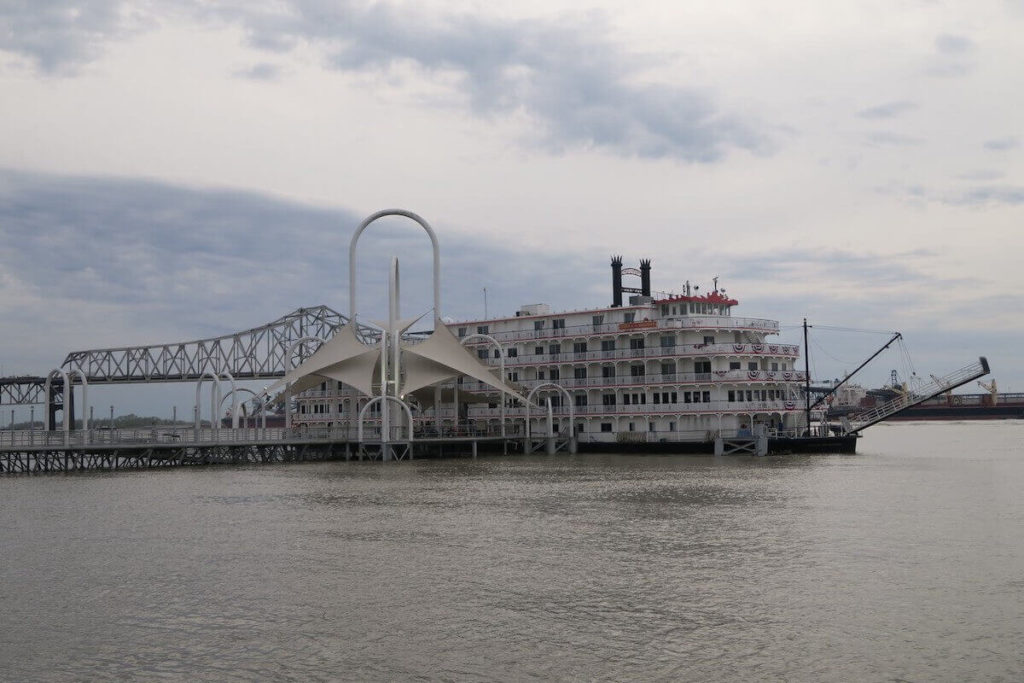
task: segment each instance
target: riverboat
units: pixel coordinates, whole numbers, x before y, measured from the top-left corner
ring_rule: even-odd
[[[853,452],[857,435],[811,434],[803,388],[808,377],[798,364],[801,354],[799,346],[778,341],[778,321],[732,315],[739,302],[715,284],[706,292],[686,281],[679,294],[653,294],[650,286],[651,262],[643,259],[639,268],[623,268],[621,256],[612,259],[612,304],[606,307],[560,312],[543,303],[524,305],[511,316],[446,323],[450,331],[473,354],[528,398],[527,404],[502,397],[485,384],[465,377],[444,389],[444,401],[415,413],[419,429],[460,430],[494,433],[504,424],[509,432],[572,434],[580,450],[711,452],[721,439],[767,438],[772,450]],[[345,388],[330,392],[325,384],[320,391],[308,391],[297,398],[296,424],[340,424],[359,405],[337,400]],[[638,277],[640,288],[623,286],[623,277]],[[439,405],[458,406],[447,411]]]

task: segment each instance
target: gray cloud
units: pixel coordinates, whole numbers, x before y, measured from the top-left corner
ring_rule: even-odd
[[[964,189],[936,189],[910,185],[885,185],[876,187],[875,191],[880,194],[903,197],[918,200],[956,206],[990,207],[995,206],[1016,206],[1024,204],[1024,186],[1003,184],[982,184]],[[958,180],[980,181],[996,179],[1003,177],[1003,173],[996,171],[979,171],[956,176]]]
[[[975,63],[971,60],[971,56],[975,51],[975,45],[973,41],[964,36],[949,34],[940,34],[935,40],[936,54],[925,72],[932,77],[949,78],[966,76],[975,69]]]
[[[919,138],[889,131],[877,131],[868,134],[866,137],[869,144],[873,146],[914,146],[922,144],[923,141]]]
[[[345,210],[325,210],[242,192],[196,190],[152,182],[90,177],[61,177],[0,170],[0,222],[5,232],[0,248],[0,312],[4,321],[3,363],[6,373],[40,373],[57,365],[69,351],[86,348],[172,342],[230,333],[265,323],[299,307],[325,304],[347,313],[348,245],[361,216]],[[770,256],[698,249],[689,253],[689,264],[722,263],[722,285],[742,302],[737,314],[778,319],[789,325],[788,341],[799,342],[795,326],[804,314],[819,324],[839,324],[876,329],[919,327],[921,336],[936,337],[936,327],[920,309],[942,302],[914,300],[924,288],[940,291],[954,287],[984,291],[974,283],[955,279],[937,281],[915,269],[914,263],[931,255],[926,250],[890,255],[838,250],[826,252],[788,248]],[[558,311],[610,304],[608,255],[603,248],[576,247],[571,256],[526,251],[517,245],[466,234],[432,216],[427,216],[441,240],[443,314],[465,321],[484,317],[483,287],[487,287],[489,315],[511,315],[523,303],[548,302]],[[409,221],[389,218],[368,231],[359,246],[359,309],[366,318],[385,312],[386,276],[391,255],[399,255],[403,267],[403,315],[416,315],[430,309],[430,257],[425,235]],[[959,367],[980,353],[1014,358],[1016,340],[983,340],[968,337],[963,348],[936,349],[926,368],[942,371]],[[655,257],[655,291],[682,278],[687,264],[666,263],[634,244],[625,255],[630,263],[647,254]],[[909,299],[894,308],[891,296],[870,294],[906,285]],[[857,287],[856,295],[837,296],[836,282]],[[872,348],[852,348],[848,357],[863,359]],[[169,410],[166,399],[152,399],[153,411]],[[183,407],[191,401],[187,391],[175,400]],[[851,368],[820,369],[827,377]],[[1016,189],[1016,201],[1024,203],[1024,190]],[[984,314],[998,306],[971,308]],[[119,406],[137,404],[111,398]]]
[[[106,0],[81,0],[72,4],[56,2],[36,2],[32,0],[14,0],[0,4],[0,26],[6,26],[7,30],[0,30],[0,49],[24,55],[45,72],[73,72],[78,64],[91,60],[101,53],[103,43],[110,38],[123,35],[131,31],[132,22],[128,16],[126,3]]]
[[[902,114],[915,109],[919,106],[916,103],[908,101],[895,101],[860,110],[857,115],[862,118],[869,119],[887,119],[896,117]]]
[[[1001,179],[1007,175],[1003,171],[988,169],[979,170],[967,172],[957,175],[957,179],[975,181],[989,181]]]
[[[0,305],[9,339],[4,353],[36,359],[48,370],[71,349],[170,342],[229,333],[263,324],[301,306],[327,305],[348,313],[348,246],[354,229],[363,218],[345,210],[324,210],[242,192],[193,190],[154,182],[88,177],[59,177],[0,170],[0,222],[5,232],[0,251]],[[540,300],[564,307],[578,306],[589,290],[580,283],[604,282],[606,254],[579,251],[581,266],[567,270],[560,255],[517,254],[500,243],[463,235],[426,215],[439,233],[442,251],[443,314],[461,319],[483,316],[483,287],[487,287],[491,314],[512,314],[520,304]],[[403,277],[403,315],[416,315],[431,310],[431,258],[426,235],[409,220],[394,218],[377,222],[359,242],[359,309],[364,317],[376,317],[386,312],[386,279],[391,256],[400,257]],[[610,295],[601,288],[589,305],[602,305]]]
[[[935,43],[936,48],[939,53],[947,55],[957,55],[967,53],[974,49],[974,43],[968,37],[964,36],[949,34],[941,34],[936,38]]]
[[[1024,205],[1024,187],[1008,185],[989,185],[975,187],[969,190],[954,194],[946,198],[946,202],[950,204],[976,206],[1005,205],[1017,206]]]
[[[594,147],[619,155],[708,163],[723,158],[731,147],[767,153],[771,144],[750,120],[720,111],[710,94],[692,87],[643,83],[638,74],[649,65],[648,58],[626,53],[615,43],[609,27],[595,15],[567,18],[560,22],[535,20],[501,21],[470,14],[423,13],[413,5],[306,0],[284,0],[273,5],[234,1],[162,3],[155,0],[145,6],[156,13],[186,13],[201,21],[242,26],[252,46],[282,53],[299,44],[314,44],[326,50],[328,67],[340,70],[385,73],[399,65],[413,65],[427,74],[456,79],[466,105],[478,116],[524,114],[536,127],[530,141],[556,153],[568,147]],[[142,26],[131,2],[92,0],[77,15],[63,9],[47,9],[25,2],[0,10],[0,14],[13,28],[0,47],[30,56],[42,69],[72,71],[75,65],[96,57],[105,40],[115,39],[130,30],[126,17],[133,17],[132,26]],[[263,79],[277,75],[269,65],[260,65],[235,75]]]
[[[281,74],[279,66],[266,62],[262,62],[243,69],[236,70],[233,75],[238,78],[260,81],[273,81],[279,78]]]
[[[1020,147],[1020,141],[1015,137],[1010,136],[1002,138],[986,140],[983,144],[985,149],[996,151],[1003,151],[1015,149]]]
[[[826,277],[832,282],[850,281],[869,283],[873,286],[899,284],[908,285],[936,282],[932,276],[924,275],[909,264],[913,259],[929,257],[932,253],[924,249],[885,255],[868,252],[855,252],[836,249],[828,251],[791,248],[770,259],[736,257],[729,273],[731,277],[755,281],[776,281],[781,282],[804,281],[811,277]],[[810,287],[814,286],[813,282],[808,282]],[[942,284],[955,284],[951,281]]]
[[[622,52],[611,39],[608,27],[594,16],[561,24],[536,21],[495,21],[472,15],[426,15],[409,6],[375,3],[369,6],[312,0],[290,0],[285,13],[251,8],[246,4],[214,9],[224,19],[244,23],[255,46],[282,49],[302,41],[313,41],[327,48],[331,67],[342,70],[383,71],[408,62],[432,73],[455,75],[472,111],[485,116],[523,111],[539,127],[535,140],[555,152],[566,146],[596,146],[625,156],[666,157],[695,162],[710,162],[722,158],[730,146],[763,151],[768,143],[749,123],[718,111],[709,95],[691,88],[639,84],[635,78],[646,60]]]

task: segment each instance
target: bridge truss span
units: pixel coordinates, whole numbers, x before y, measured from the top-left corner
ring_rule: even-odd
[[[62,364],[63,368],[79,368],[91,384],[115,383],[174,382],[198,380],[208,373],[218,375],[227,372],[236,379],[269,379],[283,376],[293,365],[286,356],[293,341],[307,336],[327,340],[349,320],[326,305],[310,308],[301,308],[265,325],[229,335],[178,343],[76,351],[69,353]],[[317,344],[298,344],[293,351],[299,363],[317,350]]]

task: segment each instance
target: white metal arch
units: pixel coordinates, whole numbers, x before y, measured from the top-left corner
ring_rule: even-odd
[[[440,279],[440,251],[437,237],[430,225],[423,218],[412,212],[399,209],[386,209],[375,213],[364,220],[356,230],[350,242],[349,263],[349,287],[350,321],[356,321],[356,297],[356,249],[359,238],[365,229],[373,222],[383,217],[395,215],[408,218],[418,223],[427,233],[431,240],[433,252],[433,281],[434,315],[435,325],[440,324],[441,314]]]
[[[479,333],[475,333],[462,338],[459,344],[464,345],[469,340],[478,338],[487,340],[492,343],[499,352],[500,379],[503,384],[506,382],[505,361],[506,357],[506,351],[498,341],[493,337],[487,334]],[[500,433],[502,437],[506,436],[506,397],[503,392],[499,392],[501,404],[500,405]],[[456,400],[456,418],[458,414],[458,406],[457,402],[458,390],[458,385],[456,382],[454,389]]]
[[[533,397],[539,390],[547,388],[554,388],[561,392],[562,395],[566,397],[566,401],[569,409],[569,414],[570,436],[575,428],[575,416],[574,405],[572,397],[566,389],[558,384],[548,382],[535,387],[528,393],[527,398],[525,416],[526,414],[526,436],[528,440],[531,434],[530,423],[530,410],[532,403]]]
[[[223,404],[226,399],[233,396],[238,392],[247,392],[258,400],[261,396],[251,389],[244,387],[240,387],[238,388],[234,388],[220,399],[218,412],[223,408]],[[234,427],[238,428],[237,417],[235,414],[239,405],[236,400],[233,400],[233,419]],[[265,428],[265,411],[261,409],[262,427]]]
[[[211,413],[210,417],[212,429],[217,429],[219,425],[219,406],[221,402],[220,382],[224,377],[229,380],[232,388],[231,392],[233,396],[232,413],[232,428],[237,428],[237,401],[236,384],[233,376],[227,371],[221,372],[219,376],[211,371],[206,371],[198,380],[196,384],[195,413],[195,430],[200,429],[201,425],[200,395],[202,384],[208,377],[211,381]]]
[[[326,340],[313,336],[305,336],[293,341],[288,347],[284,361],[286,373],[295,367],[292,363],[295,348],[301,343],[318,342],[321,346]],[[292,424],[288,392],[291,382],[287,382],[284,391],[285,428],[290,429]],[[267,396],[268,402],[270,397]]]
[[[357,442],[362,444],[363,438],[363,425],[365,414],[373,404],[387,400],[397,402],[404,410],[407,416],[408,421],[407,428],[408,440],[411,444],[413,440],[413,420],[410,407],[404,401],[399,398],[394,396],[383,395],[377,396],[367,401],[359,411],[357,429]],[[387,442],[387,435],[382,433],[382,441]]]
[[[64,430],[69,432],[70,428],[69,422],[66,418],[70,397],[70,379],[68,373],[59,368],[55,368],[48,373],[44,385],[44,403],[45,407],[44,416],[44,431],[50,431],[53,427],[51,421],[50,398],[50,392],[53,378],[58,374],[63,380],[63,398],[65,419],[64,420]]]
[[[81,410],[83,426],[83,430],[87,435],[89,428],[88,401],[87,395],[88,391],[88,381],[86,375],[78,366],[74,366],[67,371],[67,376],[70,382],[76,374],[81,379],[82,385],[82,403]],[[73,387],[71,387],[69,395],[73,394]]]

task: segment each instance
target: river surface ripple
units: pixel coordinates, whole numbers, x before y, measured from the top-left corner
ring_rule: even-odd
[[[856,456],[713,457],[590,455],[376,463],[343,462],[59,475],[0,477],[0,679],[15,681],[123,679],[146,680],[600,680],[1015,681],[1024,676],[1024,421],[880,425],[868,431]]]

